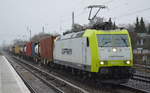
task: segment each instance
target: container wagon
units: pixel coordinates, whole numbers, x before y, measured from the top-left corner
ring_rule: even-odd
[[[36,43],[35,41],[32,45],[32,55],[33,59],[35,62],[39,62],[41,58],[40,57],[40,45],[38,41]]]
[[[19,45],[15,45],[14,50],[15,55],[19,55],[21,50],[21,47]]]
[[[32,42],[27,42],[24,48],[24,51],[27,58],[32,58]]]
[[[40,48],[40,54],[41,60],[44,64],[48,64],[53,61],[53,53],[54,41],[56,37],[52,36],[47,36],[49,37],[46,37],[40,40],[39,44]]]

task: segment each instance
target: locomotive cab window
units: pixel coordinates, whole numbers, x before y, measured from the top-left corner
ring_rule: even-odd
[[[83,32],[78,32],[75,37],[75,38],[82,37],[82,35],[85,33]]]
[[[89,38],[87,36],[87,47],[89,47]]]
[[[98,42],[98,46],[101,47],[129,47],[129,44],[128,35],[116,34],[111,35],[113,34],[109,35],[111,34],[103,34],[101,35],[97,35]]]

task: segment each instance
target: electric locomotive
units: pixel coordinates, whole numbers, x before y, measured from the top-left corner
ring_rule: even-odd
[[[132,76],[134,72],[133,67],[132,69],[133,63],[133,56],[131,42],[129,34],[127,30],[101,30],[87,29],[87,30],[75,33],[65,34],[67,35],[62,36],[58,39],[55,42],[53,56],[54,54],[54,63],[62,65],[67,67],[71,67],[73,69],[79,70],[96,76],[100,81],[100,82],[111,83],[118,83],[116,84],[126,83]]]

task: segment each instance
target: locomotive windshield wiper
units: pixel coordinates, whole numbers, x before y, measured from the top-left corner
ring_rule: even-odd
[[[111,43],[111,41],[108,41],[104,43],[103,46],[104,46],[109,43]]]
[[[122,36],[121,39],[124,43],[126,47],[127,46],[128,46],[126,39],[125,40]]]

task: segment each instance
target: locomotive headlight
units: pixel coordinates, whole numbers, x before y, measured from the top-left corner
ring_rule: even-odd
[[[126,64],[130,64],[131,62],[130,61],[126,61]]]
[[[118,50],[115,48],[113,48],[112,51],[115,52]]]
[[[99,63],[102,65],[104,65],[104,62],[102,61]]]

